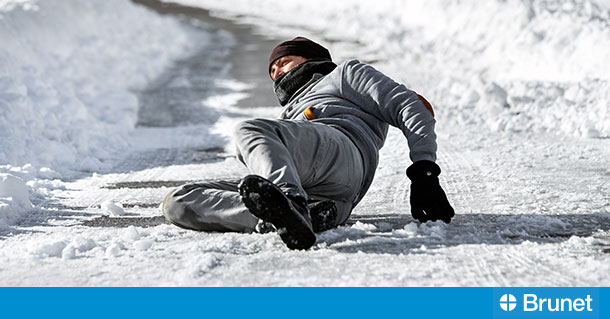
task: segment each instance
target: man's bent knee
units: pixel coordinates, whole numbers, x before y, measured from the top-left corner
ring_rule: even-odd
[[[182,187],[172,191],[168,193],[163,202],[162,206],[162,210],[163,214],[168,221],[177,226],[184,228],[192,228],[183,225],[182,221],[185,215],[185,205],[174,195],[182,189]]]
[[[162,205],[162,211],[165,218],[173,224],[182,228],[200,231],[226,231],[226,228],[214,223],[208,223],[200,221],[198,214],[184,201],[182,199],[184,194],[190,191],[190,189],[196,185],[184,185],[170,192],[166,197]]]

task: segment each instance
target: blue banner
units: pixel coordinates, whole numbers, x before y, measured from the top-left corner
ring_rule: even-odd
[[[271,318],[278,317],[290,319],[298,318],[489,318],[608,318],[609,313],[604,309],[604,305],[610,305],[607,288],[509,288],[0,288],[0,313],[2,318],[155,318]]]

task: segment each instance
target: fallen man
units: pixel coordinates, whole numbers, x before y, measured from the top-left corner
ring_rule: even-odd
[[[164,216],[174,224],[184,228],[202,231],[266,232],[276,230],[285,244],[291,249],[308,249],[316,243],[315,233],[327,230],[345,223],[372,183],[379,159],[379,151],[384,143],[389,125],[397,127],[405,134],[413,164],[406,170],[411,182],[411,215],[420,222],[440,220],[449,223],[455,213],[437,179],[441,171],[435,162],[437,149],[433,108],[423,97],[386,76],[372,67],[355,60],[347,61],[337,66],[332,60],[328,50],[309,39],[298,37],[280,44],[272,51],[269,61],[269,72],[280,103],[284,108],[279,120],[253,119],[242,122],[235,129],[238,157],[252,173],[240,180],[207,182],[183,185],[168,194],[162,206]]]

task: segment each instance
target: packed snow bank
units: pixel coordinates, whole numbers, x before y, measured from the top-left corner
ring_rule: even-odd
[[[94,1],[63,0],[31,1],[2,0],[0,4],[0,157],[0,226],[13,223],[23,214],[33,208],[27,194],[34,196],[43,195],[50,189],[61,187],[54,179],[61,178],[60,173],[70,170],[94,171],[104,167],[104,162],[112,153],[128,146],[125,137],[133,130],[137,117],[138,100],[132,90],[142,87],[159,74],[170,61],[188,52],[193,46],[184,28],[173,18],[162,17],[144,8],[124,0]]]
[[[99,169],[109,152],[126,146],[124,136],[135,126],[137,111],[137,98],[130,90],[142,86],[161,72],[170,59],[184,53],[190,45],[183,29],[174,19],[162,17],[130,2],[122,0],[100,1],[51,1],[38,2],[12,1],[3,3],[0,22],[0,36],[2,43],[0,51],[0,164],[20,166],[29,163],[39,166],[64,167],[91,171]]]
[[[4,225],[12,223],[20,218],[20,214],[33,208],[32,204],[29,199],[28,191],[25,182],[21,179],[13,175],[0,173],[0,228]]]
[[[34,203],[39,202],[54,191],[65,189],[64,183],[60,180],[61,176],[58,172],[46,167],[38,169],[30,164],[27,164],[20,167],[7,165],[0,165],[0,229],[4,228],[8,225],[12,225],[19,221],[28,214],[36,210]]]
[[[379,68],[421,92],[435,102],[440,119],[467,125],[484,125],[498,131],[550,132],[587,137],[610,136],[610,83],[610,64],[606,62],[610,54],[610,14],[607,1],[573,0],[509,0],[481,1],[471,0],[355,1],[349,0],[335,1],[315,0],[309,1],[233,0],[224,1],[202,0],[176,0],[180,3],[208,8],[228,16],[244,15],[271,32],[285,34],[287,38],[299,34],[309,36],[329,46],[336,60],[352,57],[375,62]]]

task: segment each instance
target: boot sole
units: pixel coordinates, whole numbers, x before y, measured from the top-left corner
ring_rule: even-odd
[[[256,175],[249,175],[244,178],[239,186],[239,191],[243,201],[246,206],[252,214],[261,219],[274,225],[282,240],[288,248],[293,249],[306,250],[315,244],[316,237],[311,227],[305,218],[300,213],[296,212],[289,200],[276,185],[265,179]]]

